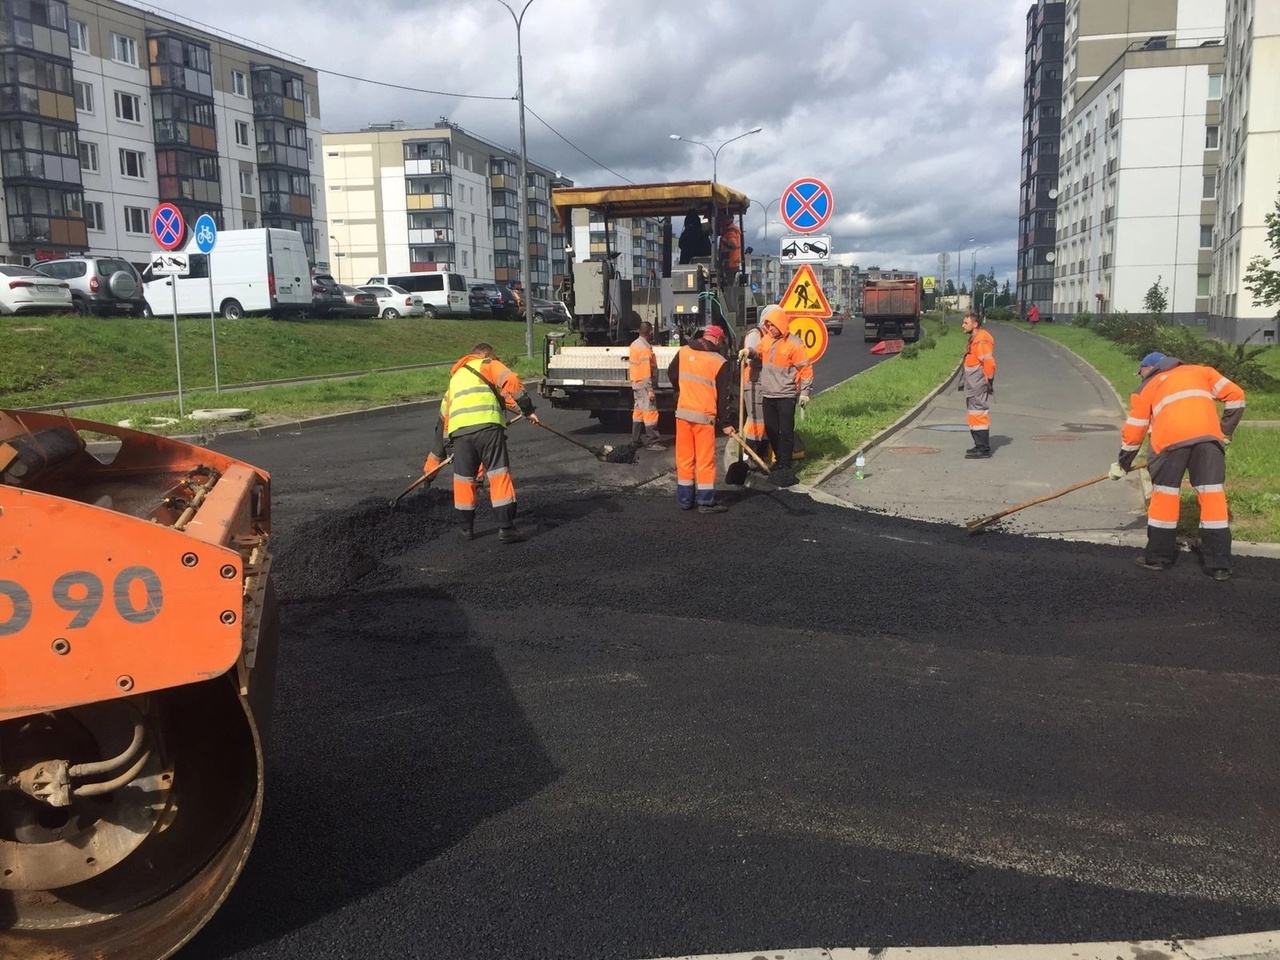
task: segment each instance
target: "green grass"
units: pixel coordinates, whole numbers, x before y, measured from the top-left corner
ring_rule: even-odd
[[[512,322],[426,319],[277,321],[264,318],[247,318],[235,321],[217,321],[219,381],[222,385],[333,373],[364,372],[386,367],[454,360],[481,339],[492,343],[505,360],[525,355],[525,325]],[[173,322],[158,318],[0,317],[0,407],[23,407],[176,390]],[[189,318],[178,321],[184,391],[214,386],[210,325],[208,318]],[[228,406],[227,396],[209,403],[204,396],[196,406]],[[540,351],[542,335],[553,327],[537,327],[535,351]],[[403,388],[403,382],[387,386],[391,394]]]
[[[1232,533],[1237,539],[1258,542],[1280,542],[1280,429],[1251,426],[1249,420],[1280,420],[1280,393],[1252,390],[1247,395],[1246,420],[1236,432],[1227,454],[1228,478],[1227,489],[1232,518]],[[1135,361],[1117,345],[1083,328],[1040,324],[1034,332],[1062,344],[1095,367],[1124,398],[1138,385]],[[1194,492],[1184,485],[1180,531],[1187,535],[1196,535],[1199,518]],[[1260,359],[1269,370],[1280,376],[1280,348],[1272,347]]]
[[[797,425],[804,440],[806,454],[798,473],[802,479],[812,479],[826,467],[862,447],[877,433],[894,422],[949,377],[959,363],[964,338],[957,322],[947,325],[937,320],[926,320],[926,329],[937,339],[938,347],[921,351],[915,359],[898,356],[882,362],[842,384],[825,391],[815,397],[809,406],[806,419]]]

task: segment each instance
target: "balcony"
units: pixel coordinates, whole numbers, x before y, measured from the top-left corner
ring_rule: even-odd
[[[425,229],[409,229],[408,234],[408,241],[410,245],[450,245],[455,242],[454,231],[448,228],[427,228]]]
[[[406,207],[410,210],[452,210],[452,195],[447,193],[415,193],[406,195]]]
[[[451,171],[449,160],[437,158],[424,158],[420,159],[406,160],[404,164],[406,177],[449,176]]]
[[[1104,208],[1102,216],[1103,222],[1110,222],[1115,219],[1115,206],[1108,206]]]
[[[1101,254],[1099,265],[1101,269],[1108,269],[1112,268],[1113,256],[1111,253]]]
[[[518,208],[514,206],[496,205],[492,209],[492,216],[495,221],[502,221],[518,223]]]

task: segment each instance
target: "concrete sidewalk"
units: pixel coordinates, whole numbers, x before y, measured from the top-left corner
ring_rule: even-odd
[[[997,360],[996,391],[991,408],[991,441],[995,456],[987,460],[965,460],[964,451],[973,444],[966,422],[964,397],[954,382],[927,405],[912,422],[866,452],[865,480],[856,480],[852,466],[826,480],[819,489],[857,506],[907,517],[961,524],[1104,473],[1117,456],[1125,413],[1111,385],[1064,347],[1008,324],[992,324]],[[999,523],[997,528],[1012,532],[1135,545],[1145,545],[1145,509],[1140,472],[1120,481],[1105,481],[1020,512]],[[965,336],[959,331],[939,340],[938,349],[962,352]]]

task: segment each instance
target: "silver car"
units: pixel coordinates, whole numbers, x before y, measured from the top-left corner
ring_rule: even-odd
[[[393,319],[403,316],[408,317],[421,317],[426,315],[422,297],[416,294],[412,294],[400,287],[392,285],[369,284],[360,286],[360,290],[372,294],[377,298],[380,318]]]
[[[116,257],[83,256],[41,262],[32,270],[69,284],[72,300],[71,309],[78,314],[146,316],[148,312],[140,275],[134,266],[126,260]]]

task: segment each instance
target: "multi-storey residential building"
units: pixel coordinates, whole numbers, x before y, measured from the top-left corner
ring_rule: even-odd
[[[1064,0],[1039,0],[1027,13],[1025,60],[1017,278],[1017,299],[1024,312],[1034,304],[1045,319],[1052,315],[1056,222],[1061,124],[1065,5]],[[962,265],[957,263],[957,273],[962,272]]]
[[[659,290],[663,271],[662,255],[663,247],[663,220],[659,218],[625,218],[609,220],[607,224],[599,211],[576,207],[573,211],[573,244],[576,260],[618,254],[613,260],[618,276],[631,282],[632,290]]]
[[[1273,343],[1280,340],[1280,325],[1276,320],[1275,307],[1255,307],[1252,293],[1241,284],[1249,261],[1256,256],[1275,257],[1266,240],[1265,214],[1274,211],[1280,183],[1280,97],[1275,96],[1280,80],[1280,5],[1266,0],[1227,0],[1226,31],[1226,61],[1222,85],[1221,122],[1209,135],[1220,150],[1217,223],[1213,235],[1214,286],[1212,292],[1210,333],[1235,342]]]
[[[319,138],[317,73],[275,52],[113,0],[42,0],[38,4],[3,0],[0,53],[9,65],[0,97],[0,158],[7,217],[0,243],[0,256],[24,261],[85,251],[116,254],[144,262],[155,248],[149,225],[152,209],[161,201],[175,202],[189,220],[208,212],[224,227],[283,226],[302,232],[314,257],[314,223],[324,219],[317,167],[306,149]],[[282,153],[273,149],[277,135],[296,149]]]
[[[519,155],[442,119],[431,128],[407,128],[401,121],[374,125],[360,131],[323,135],[323,165],[328,192],[329,232],[333,245],[335,275],[343,282],[361,282],[376,274],[437,270],[463,273],[468,279],[510,285],[521,280],[520,233],[522,219],[529,232],[532,294],[548,297],[564,270],[562,244],[553,244],[550,198],[551,183],[569,184],[555,172],[530,162],[528,166],[528,196],[523,218],[519,206]]]
[[[1157,281],[1168,290],[1169,313],[1185,321],[1207,316],[1211,266],[1208,251],[1215,211],[1218,107],[1222,69],[1221,28],[1225,0],[1181,0],[1177,4],[1152,0],[1070,0],[1067,6],[1063,122],[1059,148],[1059,188],[1056,205],[1053,314],[1144,309],[1144,295]],[[1117,48],[1122,51],[1103,69],[1097,65]]]

